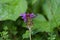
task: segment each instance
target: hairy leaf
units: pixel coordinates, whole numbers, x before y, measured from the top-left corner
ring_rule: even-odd
[[[9,20],[7,19],[12,20],[16,20],[20,15],[20,14],[25,12],[27,8],[27,4],[26,0],[0,0],[0,21],[5,20]]]

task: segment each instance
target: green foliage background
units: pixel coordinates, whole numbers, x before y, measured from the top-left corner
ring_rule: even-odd
[[[31,12],[35,14],[36,16],[33,20],[32,34],[31,32],[32,35],[32,40],[60,40],[60,0],[0,0],[0,40],[29,40],[29,32],[27,28],[26,29],[26,25],[23,20],[20,16],[21,14],[27,12]]]

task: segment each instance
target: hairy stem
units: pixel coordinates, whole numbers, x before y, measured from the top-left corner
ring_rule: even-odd
[[[29,27],[29,34],[30,40],[32,40],[31,37],[31,27]]]

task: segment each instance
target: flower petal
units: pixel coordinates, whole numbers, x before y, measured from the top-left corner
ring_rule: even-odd
[[[35,16],[32,12],[30,15],[31,18],[35,17]]]

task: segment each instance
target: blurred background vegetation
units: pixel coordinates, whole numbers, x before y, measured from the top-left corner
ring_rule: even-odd
[[[33,13],[37,16],[34,18],[33,17],[33,21],[32,34],[31,32],[32,36],[32,40],[60,40],[60,0],[0,0],[0,40],[29,40],[29,32],[27,28],[26,27],[26,23],[25,25],[24,21],[20,15],[23,13],[28,12]]]

